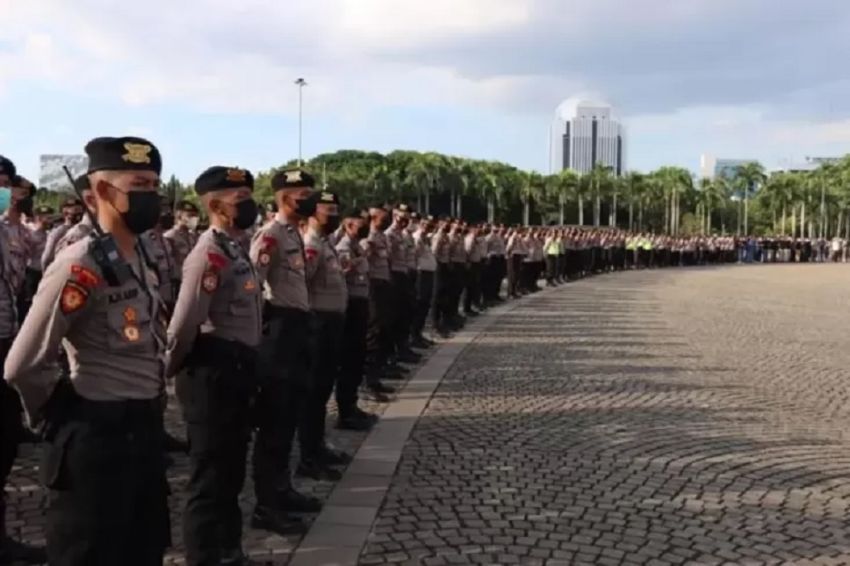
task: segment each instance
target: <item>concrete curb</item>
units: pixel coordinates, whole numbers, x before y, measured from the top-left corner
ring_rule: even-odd
[[[445,375],[465,348],[500,318],[537,295],[531,295],[491,309],[466,325],[467,327],[437,349],[407,383],[395,402],[388,406],[381,419],[366,438],[354,456],[353,460],[325,503],[323,509],[293,554],[289,566],[356,566],[362,549],[366,542],[373,523],[389,488],[406,442],[416,423]]]

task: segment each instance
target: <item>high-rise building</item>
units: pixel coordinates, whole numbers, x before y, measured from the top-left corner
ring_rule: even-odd
[[[613,173],[618,176],[624,174],[626,165],[625,156],[626,148],[624,127],[613,115],[611,106],[605,103],[573,99],[568,99],[557,108],[550,134],[550,173],[556,173],[565,169],[571,169],[581,173],[588,173],[597,163],[610,167]]]

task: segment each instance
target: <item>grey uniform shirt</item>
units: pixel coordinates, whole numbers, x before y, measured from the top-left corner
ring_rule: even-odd
[[[159,282],[159,288],[160,296],[167,305],[172,306],[176,300],[179,287],[177,283],[180,278],[175,266],[170,242],[154,230],[150,230],[142,235],[141,239],[150,260],[156,265]]]
[[[413,272],[417,270],[417,259],[413,234],[409,229],[404,229],[402,235],[405,253],[407,272]]]
[[[0,338],[8,338],[13,337],[17,329],[17,309],[16,296],[12,282],[9,276],[11,272],[8,235],[4,224],[0,224]]]
[[[163,235],[171,244],[172,256],[175,269],[178,274],[182,273],[184,261],[196,244],[198,238],[196,234],[185,227],[175,226],[166,231]]]
[[[355,242],[346,234],[339,238],[336,248],[347,286],[349,298],[369,298],[369,263],[365,253],[359,242]]]
[[[256,271],[247,253],[238,241],[217,228],[210,228],[201,235],[196,245],[184,260],[182,279],[172,318],[168,328],[168,365],[166,375],[171,376],[178,372],[199,334],[206,334],[225,340],[239,342],[249,347],[257,347],[260,343],[262,328],[262,298],[260,282]]]
[[[431,248],[437,262],[445,264],[449,263],[449,253],[450,249],[449,242],[449,237],[447,233],[443,231],[438,231],[431,237]]]
[[[275,220],[262,227],[252,242],[250,250],[250,257],[257,270],[259,278],[263,285],[265,299],[274,306],[309,311],[310,305],[305,276],[305,258],[302,238],[296,227],[286,222],[281,212]]]
[[[406,249],[404,245],[403,234],[403,230],[395,224],[394,224],[384,232],[389,254],[389,266],[391,271],[396,272],[406,273],[408,269],[407,264]]]
[[[390,273],[389,254],[388,243],[385,235],[381,231],[371,228],[370,233],[366,241],[367,256],[369,267],[369,275],[370,279],[389,281],[391,277]]]
[[[428,235],[420,229],[416,231],[413,236],[414,244],[414,251],[416,267],[419,271],[423,271],[432,272],[437,270],[437,261],[432,250]]]
[[[9,272],[8,276],[16,298],[22,290],[27,266],[31,257],[33,244],[31,237],[31,231],[21,222],[11,222],[8,217],[4,217],[4,223],[8,240]]]
[[[466,263],[467,259],[464,243],[464,237],[461,233],[456,233],[449,236],[449,255],[451,263]]]
[[[70,228],[65,233],[58,241],[55,246],[54,255],[54,259],[61,251],[88,236],[93,230],[93,226],[92,221],[88,215],[85,215],[81,221]]]
[[[326,237],[311,227],[308,231],[305,238],[305,272],[311,308],[316,311],[341,313],[346,311],[348,295],[346,282],[342,272],[342,268],[336,251]]]
[[[55,259],[56,247],[59,241],[71,228],[73,224],[64,223],[48,231],[44,248],[41,258],[41,264],[43,270]]]
[[[59,378],[56,361],[61,343],[67,352],[71,381],[77,394],[92,401],[107,401],[157,398],[163,390],[166,329],[165,308],[156,290],[156,277],[139,255],[130,265],[134,275],[120,286],[109,287],[89,252],[90,239],[87,237],[66,249],[46,270],[29,312],[11,348],[5,363],[5,380],[20,392],[25,410],[31,423],[36,425],[43,417],[41,412]]]
[[[45,229],[31,226],[27,228],[30,230],[30,239],[31,243],[30,256],[28,262],[28,267],[33,270],[39,271],[43,270],[42,262],[41,260],[46,246],[47,232]]]
[[[482,259],[476,236],[472,234],[467,234],[464,239],[464,250],[470,263],[480,263]]]

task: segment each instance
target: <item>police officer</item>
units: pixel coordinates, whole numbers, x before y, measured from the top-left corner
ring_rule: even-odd
[[[392,331],[394,300],[394,294],[391,277],[388,242],[384,233],[390,226],[391,222],[389,212],[382,204],[374,204],[369,208],[370,222],[370,231],[364,245],[366,250],[369,268],[371,312],[368,348],[370,379],[391,378],[401,378],[401,371],[389,361],[394,348]]]
[[[159,280],[159,293],[168,308],[170,314],[173,310],[179,288],[180,277],[175,263],[171,240],[164,238],[164,232],[172,227],[168,225],[174,222],[169,204],[165,203],[161,208],[159,220],[154,228],[144,234],[141,239],[149,259],[155,267]]]
[[[466,282],[466,268],[467,256],[464,245],[464,239],[467,229],[466,224],[459,220],[455,220],[448,236],[449,241],[450,279],[450,296],[447,316],[451,330],[459,330],[465,325],[465,318],[459,315],[460,302]]]
[[[473,307],[480,308],[480,285],[482,256],[479,241],[479,228],[474,226],[470,226],[467,233],[464,237],[463,245],[467,261],[465,269],[464,294],[464,313],[468,316],[478,316],[478,312]]]
[[[16,306],[20,322],[25,312],[25,285],[26,269],[35,246],[30,229],[23,223],[23,216],[32,214],[34,189],[31,183],[17,174],[12,180],[12,192],[11,205],[2,218],[8,237],[8,251],[10,258],[10,271],[9,276],[12,283],[16,298]]]
[[[5,364],[5,380],[19,391],[30,424],[46,423],[44,453],[39,473],[50,492],[46,533],[49,563],[59,565],[121,564],[160,565],[169,540],[167,489],[162,456],[163,425],[159,397],[164,388],[165,312],[156,290],[156,278],[143,261],[137,238],[156,223],[159,211],[157,191],[161,166],[160,152],[147,140],[133,137],[92,139],[86,146],[91,184],[98,203],[98,222],[109,237],[88,237],[66,249],[47,269],[28,316],[12,346]],[[60,381],[54,365],[61,341],[67,342],[71,368],[70,381]],[[119,256],[109,259],[101,252],[107,238]]]
[[[81,221],[83,214],[82,201],[75,197],[70,197],[64,201],[61,207],[62,218],[62,222],[52,228],[47,234],[46,240],[41,258],[42,271],[53,261],[56,250],[56,245],[72,226]],[[88,176],[82,175],[75,180],[75,184],[83,190],[88,190]]]
[[[41,259],[44,253],[48,231],[48,224],[54,211],[51,207],[44,205],[35,207],[32,221],[27,227],[30,231],[30,255],[28,259],[25,274],[21,318],[25,317],[42,276],[43,270]]]
[[[415,276],[414,318],[411,331],[412,343],[413,347],[424,348],[432,347],[434,343],[426,338],[423,333],[433,299],[437,266],[437,262],[431,247],[431,233],[434,227],[435,221],[434,216],[427,216],[420,219],[413,235],[415,265],[416,269]]]
[[[234,236],[255,222],[257,207],[252,197],[253,178],[250,172],[239,168],[215,166],[204,171],[196,180],[194,187],[210,219],[210,228],[203,233],[184,261],[182,282],[168,333],[169,340],[167,376],[177,375],[177,393],[182,406],[190,444],[189,463],[190,469],[183,529],[187,564],[191,566],[213,564],[241,564],[243,557],[241,547],[242,517],[238,497],[244,483],[247,453],[251,431],[250,406],[256,394],[255,364],[262,331],[262,300],[260,284],[251,261]]]
[[[0,384],[0,563],[4,564],[19,561],[35,564],[43,563],[45,558],[43,549],[34,548],[11,539],[7,534],[5,520],[5,485],[17,454],[17,448],[22,439],[23,432],[20,396],[2,380]],[[15,296],[9,275],[11,273],[8,237],[4,226],[0,223],[0,294],[0,359],[5,360],[11,346],[17,327],[17,318]],[[11,183],[17,172],[14,163],[7,158],[0,156],[0,214],[10,206],[12,195]]]
[[[173,255],[173,260],[177,273],[182,273],[182,267],[183,263],[197,241],[197,230],[199,223],[199,210],[195,204],[185,199],[177,203],[174,209],[175,214],[173,227],[165,231],[164,236],[170,242]]]
[[[450,306],[450,298],[452,279],[450,260],[450,244],[449,237],[450,223],[447,218],[442,218],[431,238],[431,250],[437,262],[436,280],[435,284],[436,290],[431,306],[432,322],[436,334],[442,338],[449,338],[451,329]]]
[[[405,235],[410,218],[410,211],[408,205],[400,204],[393,211],[393,222],[385,231],[386,240],[389,250],[388,258],[391,275],[393,302],[391,330],[393,347],[396,360],[407,363],[417,363],[422,356],[412,351],[409,346],[410,312],[412,305],[410,300],[409,281],[409,268],[407,248]]]
[[[341,234],[335,247],[347,286],[348,296],[340,358],[340,372],[335,393],[339,413],[337,428],[345,430],[367,430],[375,423],[375,416],[365,412],[357,406],[359,388],[364,376],[366,352],[366,340],[369,322],[369,266],[366,254],[360,244],[369,234],[368,213],[357,209],[352,209],[343,218]],[[390,389],[385,386],[372,374],[367,386],[380,402],[387,402],[386,393]]]
[[[327,405],[339,375],[339,363],[348,297],[347,286],[338,254],[328,239],[339,228],[340,222],[337,194],[324,191],[319,193],[315,214],[309,218],[305,237],[306,277],[311,308],[313,312],[314,329],[312,333],[314,340],[312,379],[307,402],[305,431],[306,441],[302,444],[301,459],[298,469],[299,475],[320,479],[326,478],[339,479],[342,475],[331,466],[349,463],[351,458],[346,454],[330,448],[325,444],[325,423],[327,415]]]
[[[91,217],[97,215],[97,202],[93,194],[91,185],[88,181],[88,175],[83,182],[79,178],[75,181],[75,185],[82,196],[82,204],[87,210],[89,214],[82,214],[81,220],[73,224],[57,241],[54,247],[53,252],[54,257],[64,249],[69,246],[81,240],[92,232],[92,222]]]
[[[298,533],[304,530],[303,522],[289,512],[317,512],[322,504],[316,499],[297,492],[292,485],[289,463],[294,434],[298,428],[301,445],[305,447],[305,405],[310,386],[312,318],[305,276],[305,252],[299,225],[315,213],[314,177],[299,169],[278,172],[271,180],[278,209],[274,221],[261,228],[251,244],[250,256],[263,285],[265,329],[261,349],[260,386],[256,406],[258,428],[253,455],[253,473],[257,501],[252,525],[282,534]]]

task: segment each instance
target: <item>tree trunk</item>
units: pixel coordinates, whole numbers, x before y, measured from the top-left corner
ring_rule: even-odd
[[[455,198],[455,190],[453,187],[450,191],[450,214],[451,216],[456,218],[457,216],[455,212],[456,211],[455,207],[456,203]]]
[[[628,222],[629,229],[630,231],[634,230],[634,221],[633,223],[634,215],[634,204],[633,200],[630,199],[629,205]]]
[[[565,198],[563,194],[559,194],[559,225],[563,226],[565,223]]]
[[[430,190],[429,190],[427,191],[426,191],[424,196],[425,204],[425,210],[426,214],[431,214],[430,199]]]
[[[791,235],[792,238],[796,237],[796,224],[797,216],[796,214],[797,210],[796,206],[792,206],[791,217],[791,226],[792,230]]]
[[[529,226],[530,210],[530,198],[527,198],[524,203],[523,218],[524,226]]]
[[[800,222],[800,226],[799,230],[801,238],[805,237],[805,202],[801,202]]]
[[[463,217],[462,216],[462,202],[463,194],[459,192],[456,196],[457,200],[455,210],[456,208],[456,216],[459,218]]]
[[[780,232],[782,236],[785,236],[786,224],[786,212],[787,212],[786,208],[787,204],[783,202],[782,210],[781,223],[781,230]]]
[[[617,226],[617,212],[618,194],[614,192],[613,199],[611,215],[611,220],[612,220],[609,224],[610,226],[615,227]]]
[[[641,233],[643,230],[643,216],[644,202],[642,198],[639,202],[638,219],[638,229]]]
[[[594,211],[594,227],[600,227],[601,205],[601,198],[599,192],[599,186],[597,180],[595,192]]]
[[[664,230],[669,233],[669,228],[671,224],[670,218],[671,202],[670,194],[665,191],[665,198],[664,221]]]
[[[712,231],[711,215],[712,211],[710,206],[707,206],[706,217],[706,234],[710,235]]]
[[[578,195],[578,224],[582,227],[584,224],[584,200],[582,195]]]
[[[423,209],[422,204],[423,206],[422,198],[423,196],[421,187],[420,185],[417,189],[417,210],[421,212]]]
[[[494,223],[495,215],[494,199],[492,194],[488,194],[487,199],[487,207],[488,223]]]
[[[744,217],[743,232],[745,237],[749,236],[749,228],[748,219],[749,221],[748,214],[749,193],[748,189],[745,193],[744,204]]]

